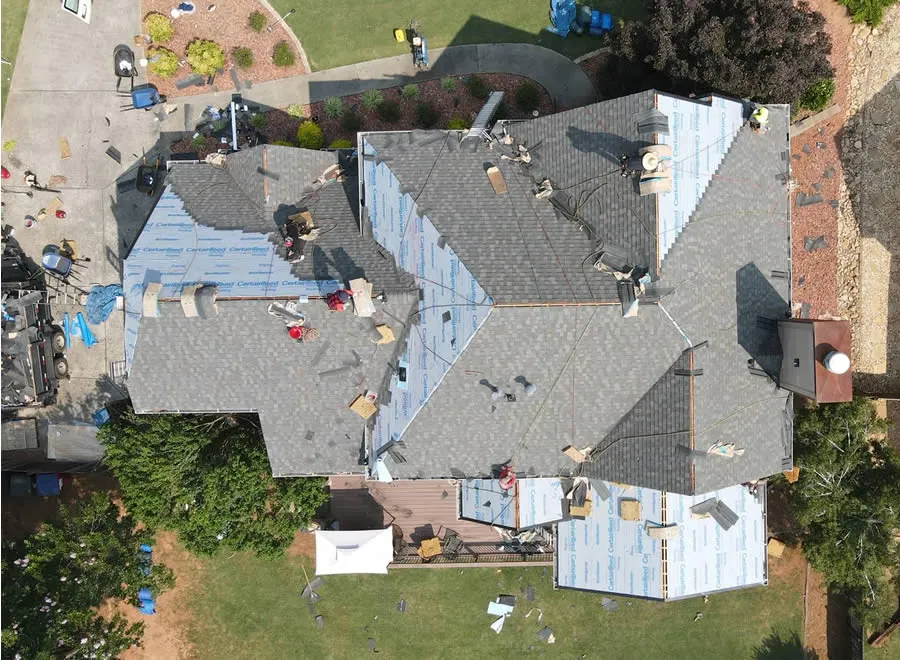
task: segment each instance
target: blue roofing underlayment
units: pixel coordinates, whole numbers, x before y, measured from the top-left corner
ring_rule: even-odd
[[[270,297],[324,295],[339,288],[340,284],[334,280],[300,281],[291,272],[291,264],[279,257],[267,234],[215,228],[197,224],[185,210],[182,200],[167,187],[125,261],[123,281],[126,303],[125,341],[126,365],[130,367],[141,319],[143,291],[149,282],[162,282],[159,298],[178,298],[183,287],[194,284],[216,285],[220,297],[266,298]]]
[[[688,496],[604,482],[612,495],[604,502],[592,488],[593,507],[590,517],[584,520],[572,519],[558,524],[555,562],[556,581],[559,587],[669,600],[766,583],[766,511],[764,487],[753,494],[741,484],[710,493]],[[727,531],[711,517],[692,519],[690,507],[716,497],[738,516],[738,521]],[[619,515],[621,499],[640,501],[641,511],[639,521],[624,521]],[[648,535],[646,525],[677,525],[677,537],[656,541]]]
[[[399,365],[406,368],[406,382],[401,382],[397,374],[392,375],[390,386],[390,402],[380,404],[374,427],[373,447],[375,451],[392,439],[398,439],[438,386],[447,372],[489,315],[493,302],[452,249],[442,243],[440,235],[427,217],[421,214],[413,197],[402,191],[400,182],[385,163],[376,161],[374,148],[363,140],[364,207],[374,239],[393,255],[399,267],[413,275],[422,292],[415,321],[411,323],[406,350]]]
[[[657,109],[668,117],[669,135],[658,135],[658,143],[671,145],[673,162],[672,191],[658,194],[658,255],[661,262],[692,215],[738,132],[744,124],[743,103],[712,95],[709,105],[699,102],[658,93],[656,97]]]
[[[459,517],[510,529],[523,529],[552,523],[564,519],[563,500],[565,496],[560,479],[556,478],[529,478],[517,480],[511,489],[502,489],[498,479],[468,479],[460,482]]]

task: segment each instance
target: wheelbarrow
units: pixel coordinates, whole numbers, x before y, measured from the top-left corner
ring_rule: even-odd
[[[137,74],[137,70],[135,66],[135,58],[134,53],[128,45],[120,44],[114,48],[114,73],[117,79],[116,91],[119,92],[122,80],[127,78],[130,82],[130,89],[133,89],[133,81]]]
[[[142,109],[148,111],[158,104],[165,103],[167,99],[165,95],[161,95],[155,85],[149,84],[144,84],[133,88],[130,93],[131,101],[131,105],[122,106],[122,110]]]

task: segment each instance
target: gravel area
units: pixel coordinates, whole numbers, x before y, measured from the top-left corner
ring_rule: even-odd
[[[193,14],[183,15],[173,20],[174,32],[172,39],[160,45],[172,51],[183,61],[188,43],[196,38],[212,40],[221,46],[226,56],[224,72],[216,76],[213,86],[216,91],[235,89],[230,72],[233,66],[231,54],[234,48],[239,46],[250,48],[254,56],[254,64],[249,69],[234,69],[241,82],[262,82],[307,73],[302,63],[302,58],[295,48],[293,38],[283,25],[278,25],[270,32],[263,30],[260,34],[248,28],[248,17],[254,10],[263,13],[271,23],[276,20],[263,5],[255,0],[217,0],[213,3],[193,0],[197,9]],[[206,86],[193,86],[178,90],[174,83],[191,75],[190,66],[185,62],[174,77],[163,79],[148,73],[148,79],[158,87],[161,93],[170,96],[185,96],[206,93],[212,90]],[[297,56],[295,64],[290,67],[277,67],[271,62],[274,46],[281,41],[287,41]],[[169,11],[179,3],[172,0],[142,0],[142,16],[155,12],[170,16]],[[215,7],[214,11],[207,11],[210,6]]]
[[[432,128],[445,128],[451,118],[460,117],[469,125],[484,103],[468,94],[464,84],[465,76],[455,77],[457,87],[451,92],[443,89],[439,80],[429,81],[417,85],[418,93],[414,100],[404,100],[400,95],[401,86],[382,90],[384,101],[396,101],[401,109],[400,118],[392,124],[379,118],[377,112],[365,110],[361,103],[361,95],[343,96],[344,112],[355,112],[361,119],[361,131],[404,130],[416,127],[415,108],[419,102],[430,102],[441,115]],[[303,106],[303,116],[314,120],[323,128],[324,147],[337,139],[350,139],[355,145],[356,133],[343,127],[341,118],[328,117],[324,110],[324,101]],[[496,91],[504,91],[505,118],[523,118],[527,115],[516,107],[515,92],[522,83],[531,81],[519,76],[503,74],[485,74],[478,76],[486,82],[489,89]],[[296,141],[296,131],[301,120],[281,110],[267,112],[266,134],[270,142],[275,140]],[[548,94],[540,87],[542,93],[538,111],[541,115],[553,113],[553,104]]]
[[[837,268],[839,248],[838,220],[843,174],[839,146],[844,115],[841,113],[791,141],[791,159],[792,177],[797,187],[792,196],[792,222],[793,300],[796,312],[804,304],[808,304],[811,317],[837,317],[841,311],[838,304],[838,281]],[[831,63],[835,71],[836,92],[833,101],[846,109],[846,97],[849,86],[849,72],[847,54],[852,26],[846,9],[832,0],[809,0],[810,8],[823,14],[832,43]],[[811,198],[823,201],[802,206],[797,203]]]
[[[853,321],[854,386],[859,392],[900,395],[900,252],[900,230],[897,223],[900,203],[895,155],[900,147],[900,49],[900,4],[886,9],[882,25],[875,29],[857,25],[853,30],[849,57],[851,74],[848,98],[848,119],[842,139],[842,152],[848,189],[842,204],[841,302]]]

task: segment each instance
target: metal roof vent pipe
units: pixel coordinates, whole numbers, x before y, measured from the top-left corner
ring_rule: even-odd
[[[827,370],[832,373],[838,375],[845,374],[850,368],[850,359],[846,354],[839,351],[831,351],[823,357],[823,363]]]

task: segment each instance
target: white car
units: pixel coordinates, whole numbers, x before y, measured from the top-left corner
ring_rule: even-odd
[[[91,15],[91,0],[61,0],[62,7],[64,10],[73,14],[86,23],[90,23]]]

